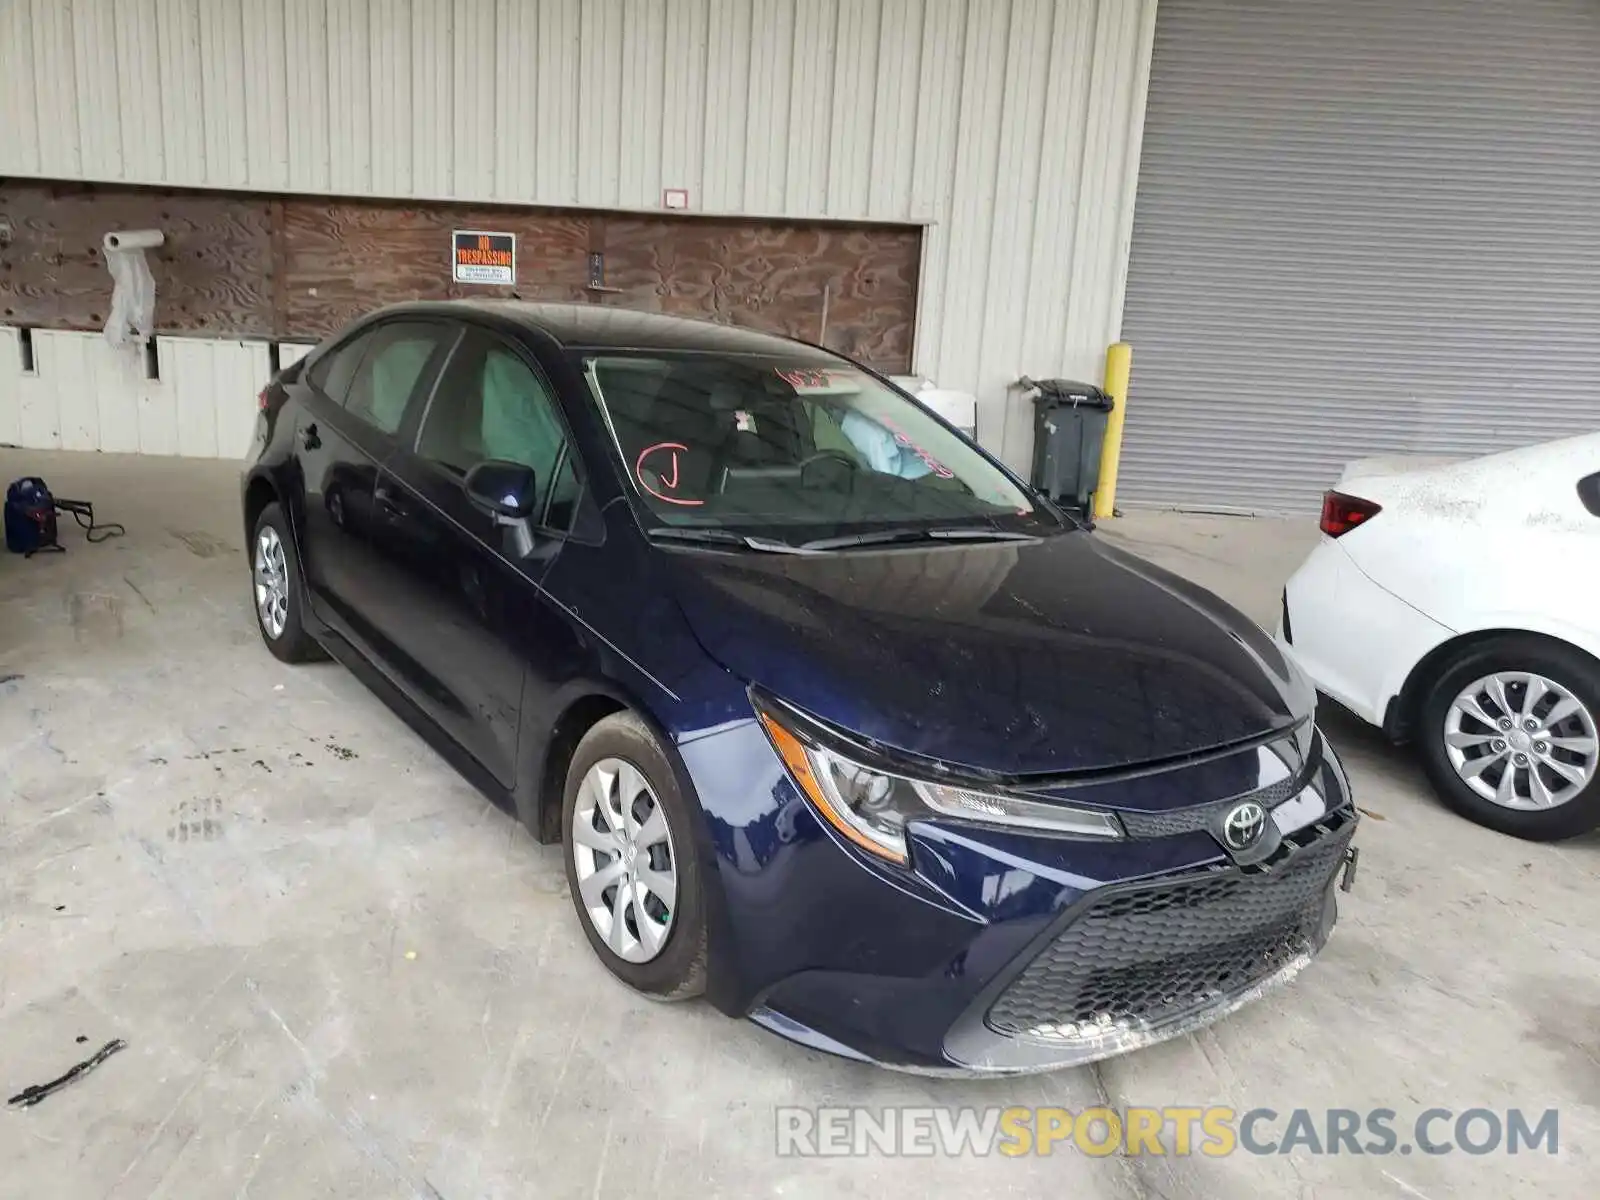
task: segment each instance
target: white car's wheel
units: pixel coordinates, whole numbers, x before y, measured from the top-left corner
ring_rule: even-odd
[[[1424,762],[1433,785],[1448,805],[1476,822],[1512,835],[1535,840],[1555,840],[1582,834],[1600,825],[1600,668],[1585,656],[1551,641],[1528,636],[1508,636],[1477,644],[1460,656],[1434,681],[1423,701],[1418,730]]]

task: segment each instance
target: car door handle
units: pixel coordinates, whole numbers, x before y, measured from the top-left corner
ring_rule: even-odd
[[[380,510],[390,515],[398,517],[407,515],[408,509],[404,502],[393,490],[386,486],[380,485],[374,489],[373,497],[375,503]]]
[[[321,444],[318,428],[314,422],[300,429],[300,438],[305,449],[312,450],[320,448]]]

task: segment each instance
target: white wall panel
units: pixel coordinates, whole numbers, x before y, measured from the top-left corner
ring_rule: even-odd
[[[625,0],[622,10],[620,122],[629,151],[620,154],[616,202],[625,207],[650,207],[660,203],[665,61],[665,0]]]
[[[243,92],[245,116],[247,176],[252,186],[272,189],[288,178],[288,125],[289,115],[286,59],[281,49],[284,45],[286,12],[281,4],[263,4],[247,0],[242,10],[241,37],[247,50],[244,56]],[[400,144],[408,147],[410,140],[408,125]]]
[[[270,374],[267,343],[187,338],[158,337],[159,380],[148,379],[143,350],[115,350],[97,333],[32,330],[35,371],[23,374],[17,329],[0,326],[0,443],[30,448],[235,458],[246,454],[257,414],[256,396]],[[281,361],[292,361],[297,352],[284,346]]]
[[[0,4],[0,112],[6,115],[0,122],[0,162],[12,164],[12,170],[31,173],[40,172],[38,125],[33,109],[38,100],[34,74],[33,22],[27,3]]]
[[[753,139],[750,122],[749,96],[752,50],[751,27],[756,16],[748,0],[709,0],[705,142],[705,174],[700,186],[704,197],[691,197],[696,208],[702,205],[709,211],[738,211],[743,204],[747,149]]]
[[[288,132],[288,170],[280,185],[289,191],[322,192],[330,189],[330,138],[328,17],[325,0],[283,0],[286,48],[286,75],[292,106]],[[448,160],[453,142],[446,128],[443,138],[436,129],[426,143]],[[170,5],[186,5],[190,0],[163,0]],[[448,96],[440,111],[449,112]],[[448,167],[438,177],[448,181]],[[183,178],[175,172],[173,183]]]
[[[749,212],[770,213],[784,212],[789,157],[791,92],[795,61],[793,38],[799,0],[752,0],[749,67],[745,102],[749,109],[742,209]]]
[[[870,188],[876,121],[862,121],[861,113],[874,114],[881,4],[844,1],[837,4],[832,73],[826,89],[830,100],[830,122],[826,147],[828,154],[823,210],[831,214],[854,214],[871,209]]]
[[[665,73],[660,179],[662,187],[699,188],[703,169],[706,122],[708,35],[708,0],[670,0],[666,9],[665,46],[667,69]]]
[[[373,191],[373,111],[375,106],[371,68],[373,57],[368,0],[327,0],[328,41],[327,48],[328,103],[334,118],[330,122],[330,186],[335,193],[345,194]],[[485,65],[480,67],[480,78],[492,89],[494,72]],[[473,4],[474,9],[487,9],[492,29],[492,6]]]
[[[72,10],[67,5],[42,1],[31,7],[35,103],[33,107],[39,153],[38,169],[42,174],[65,178],[77,178],[86,175],[80,152],[77,73],[74,50]],[[25,105],[21,112],[22,119],[27,120],[28,110]]]
[[[1018,463],[1031,437],[1028,407],[1006,387],[1020,375],[1096,375],[1105,344],[1118,335],[1156,0],[293,0],[14,0],[0,4],[0,175],[308,193],[658,209],[664,188],[687,188],[695,212],[927,224],[918,310],[916,370],[981,396],[980,435]]]
[[[204,93],[199,10],[194,0],[157,0],[156,20],[160,62],[160,114],[137,114],[142,121],[158,119],[163,133],[164,160],[159,181],[202,181],[216,187],[222,180],[222,167],[213,173],[208,164],[205,131],[209,118],[208,102]],[[146,175],[129,182],[156,182],[159,178]]]
[[[411,70],[410,125],[406,134],[411,139],[412,181],[415,194],[423,196],[446,196],[452,192],[454,144],[453,115],[454,79],[454,59],[444,48],[452,46],[453,12],[448,0],[411,0]]]
[[[411,0],[370,0],[371,163],[370,191],[381,194],[407,195],[412,192],[413,125],[412,46]]]
[[[0,326],[0,446],[22,446],[23,442],[21,411],[23,380],[18,330]]]
[[[581,13],[580,0],[544,0],[538,5],[540,60],[536,75],[538,120],[527,123],[537,138],[538,158],[535,196],[540,204],[576,204],[579,196],[578,174],[579,154],[578,122]]]
[[[72,35],[82,169],[88,175],[119,178],[124,174],[121,132],[122,121],[118,93],[118,67],[113,0],[78,0],[68,12]]]
[[[116,66],[114,81],[121,113],[129,115],[125,126],[119,122],[125,174],[132,178],[161,179],[165,172],[163,129],[159,116],[161,101],[161,59],[157,0],[123,0],[115,6]],[[269,6],[264,11],[277,11]]]
[[[788,153],[784,176],[785,184],[781,212],[827,212],[829,153],[835,97],[833,92],[834,40],[837,24],[837,0],[795,0],[794,27],[790,51],[792,66],[788,112],[776,114],[784,129],[778,136],[787,135]]]
[[[256,54],[245,52],[241,0],[207,0],[199,5],[199,57],[202,87],[198,97],[190,97],[187,106],[203,115],[202,127],[209,178],[219,186],[242,187],[249,185],[245,84],[246,62]]]

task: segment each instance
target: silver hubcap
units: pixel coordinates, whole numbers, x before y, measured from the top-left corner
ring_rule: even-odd
[[[1479,795],[1506,808],[1538,811],[1558,806],[1579,795],[1595,771],[1597,752],[1596,725],[1589,709],[1561,685],[1539,674],[1506,671],[1479,678],[1463,690],[1452,704],[1445,719],[1444,740],[1448,758],[1462,779]]]
[[[289,599],[288,574],[283,545],[276,530],[269,525],[259,532],[254,555],[254,581],[256,605],[262,628],[274,640],[283,634],[287,622]]]
[[[677,884],[676,858],[665,812],[639,770],[620,759],[606,758],[590,768],[579,787],[573,824],[572,851],[583,910],[596,932],[614,954],[628,962],[643,963],[655,958],[665,945],[675,917]]]

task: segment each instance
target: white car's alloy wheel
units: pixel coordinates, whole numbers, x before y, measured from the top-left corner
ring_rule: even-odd
[[[1443,734],[1446,756],[1463,782],[1482,798],[1509,809],[1537,811],[1558,807],[1580,794],[1594,776],[1600,749],[1593,713],[1568,688],[1543,675],[1534,672],[1500,671],[1479,678],[1462,689],[1446,711]]]

